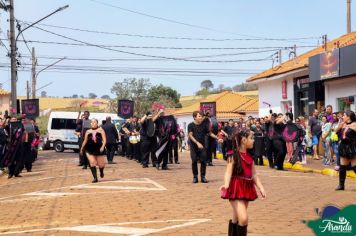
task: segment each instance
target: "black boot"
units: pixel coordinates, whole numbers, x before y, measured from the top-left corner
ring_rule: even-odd
[[[346,177],[346,173],[347,167],[346,165],[340,165],[339,174],[339,185],[336,189],[336,191],[343,190],[344,190],[344,186]]]
[[[356,166],[353,166],[352,168],[355,173],[356,173]]]
[[[98,182],[97,176],[97,172],[96,167],[90,167],[93,177],[93,179],[92,183],[94,183]]]
[[[104,168],[99,168],[100,172],[100,177],[103,178],[104,176]]]
[[[246,236],[247,234],[247,225],[243,226],[241,226],[237,224],[237,234],[235,235],[242,236]]]
[[[238,236],[237,231],[237,223],[234,224],[234,222],[233,224],[231,219],[229,222],[228,232],[228,236]]]

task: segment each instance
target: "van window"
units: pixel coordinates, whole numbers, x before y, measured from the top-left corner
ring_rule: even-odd
[[[55,118],[54,118],[52,120],[51,129],[57,130],[62,129],[70,129],[75,130],[76,128],[76,120],[74,119]]]

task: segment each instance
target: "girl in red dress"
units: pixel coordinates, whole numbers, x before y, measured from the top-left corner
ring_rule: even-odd
[[[266,198],[266,194],[262,184],[255,170],[253,157],[248,153],[248,149],[252,149],[254,143],[253,136],[253,132],[247,129],[239,130],[234,136],[233,143],[233,155],[228,158],[227,168],[225,174],[225,184],[220,188],[221,192],[221,198],[229,200],[233,210],[233,216],[229,223],[229,235],[247,235],[248,216],[247,211],[249,201],[254,201],[257,197],[255,185],[259,190],[263,199]]]

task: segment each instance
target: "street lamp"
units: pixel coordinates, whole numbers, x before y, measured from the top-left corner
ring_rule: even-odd
[[[10,4],[9,8],[10,12],[10,43],[11,51],[10,55],[11,59],[11,110],[11,114],[16,114],[17,112],[17,67],[16,54],[17,50],[16,43],[20,34],[21,34],[26,30],[38,23],[55,14],[56,13],[61,11],[69,7],[69,5],[65,5],[65,6],[59,8],[53,12],[33,23],[29,25],[23,29],[19,31],[19,32],[15,39],[15,27],[14,6],[14,0],[10,0]]]

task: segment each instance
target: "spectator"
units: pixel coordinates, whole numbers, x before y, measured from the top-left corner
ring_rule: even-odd
[[[321,129],[321,123],[319,119],[318,120],[319,115],[319,111],[316,109],[315,108],[313,115],[309,120],[309,125],[311,134],[313,150],[313,159],[317,160],[321,160],[320,159],[318,155],[318,148],[320,136],[322,132]]]
[[[330,141],[331,127],[331,123],[329,122],[328,121],[326,116],[323,116],[322,119],[322,139],[324,151],[323,162],[324,165],[331,165],[332,163],[331,148]]]

